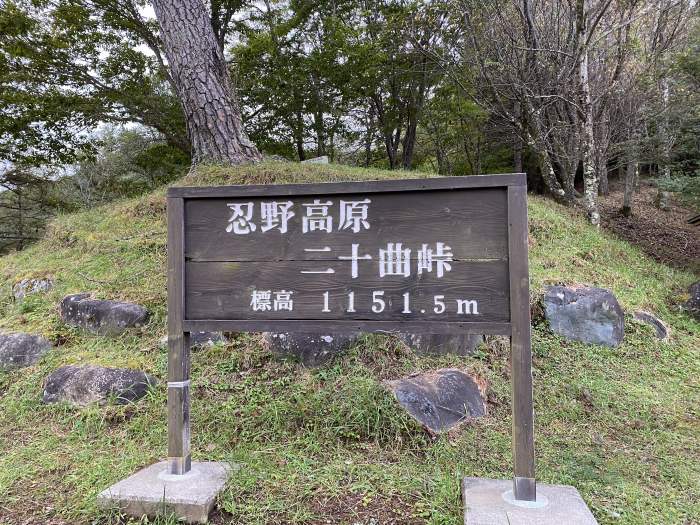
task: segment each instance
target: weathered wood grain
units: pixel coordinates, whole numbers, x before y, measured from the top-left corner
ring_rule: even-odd
[[[194,198],[205,198],[262,197],[300,195],[322,195],[362,193],[370,191],[374,193],[404,191],[443,190],[453,190],[473,188],[504,187],[515,185],[522,186],[526,185],[526,176],[523,172],[513,174],[497,174],[470,176],[435,177],[418,179],[404,179],[373,181],[364,181],[321,183],[310,183],[267,185],[239,185],[195,187],[174,187],[168,188],[167,197]]]
[[[187,199],[185,207],[185,258],[195,261],[265,261],[288,260],[330,260],[349,254],[352,243],[357,243],[362,253],[372,254],[376,258],[380,247],[386,247],[388,242],[402,242],[405,247],[412,247],[414,257],[423,243],[434,245],[438,240],[450,246],[455,259],[494,259],[505,258],[508,252],[507,229],[507,196],[505,188],[472,189],[468,192],[450,191],[436,191],[374,194],[370,193],[322,197],[321,202],[333,202],[328,211],[333,221],[333,232],[315,231],[303,233],[301,224],[305,211],[303,204],[313,202],[316,197],[293,197],[284,200],[292,202],[295,216],[290,219],[286,234],[275,228],[262,233],[260,214],[260,203],[274,201],[274,199]],[[356,233],[350,230],[339,230],[340,200],[360,201],[369,198],[368,219],[369,229],[362,229]],[[256,230],[244,235],[226,232],[232,212],[226,204],[253,202],[253,221],[256,225]],[[330,247],[328,252],[306,252],[305,248],[319,248]]]
[[[531,331],[530,322],[528,256],[527,250],[528,230],[526,187],[522,186],[508,188],[509,259],[510,303],[512,328],[511,343],[512,392],[513,398],[513,446],[514,468],[514,492],[516,499],[532,501],[536,499],[534,436],[534,416],[532,382]]]
[[[508,262],[453,262],[451,271],[438,279],[434,273],[409,277],[393,276],[379,277],[375,261],[361,261],[358,280],[351,279],[348,263],[344,261],[334,262],[317,261],[313,262],[287,261],[283,263],[269,262],[186,262],[187,291],[186,298],[186,319],[321,319],[414,320],[464,321],[466,316],[476,321],[509,321]],[[253,312],[250,307],[253,290],[293,291],[293,311]],[[456,299],[476,300],[479,314],[468,316],[457,314]],[[386,306],[383,313],[375,313],[371,311],[373,292],[384,290]],[[434,313],[434,295],[445,295],[446,312],[440,314]],[[327,267],[336,268],[336,274],[301,274],[301,270]],[[404,308],[403,295],[407,291],[410,295],[410,314],[402,313]],[[354,292],[354,312],[347,312],[348,292]],[[329,293],[329,312],[322,313],[324,291]]]
[[[183,329],[185,284],[183,255],[184,247],[184,204],[182,198],[169,198],[167,209],[168,245],[168,379],[168,469],[171,474],[183,474],[189,471],[191,466],[190,445],[189,396],[190,354],[189,334]]]
[[[351,333],[366,332],[390,334],[396,333],[455,334],[485,334],[511,336],[511,325],[507,322],[453,322],[431,321],[374,321],[370,323],[365,320],[314,320],[310,321],[288,320],[272,320],[260,321],[245,319],[243,320],[183,320],[183,326],[191,332],[200,331],[220,331],[225,330],[249,332],[275,331],[318,334]]]

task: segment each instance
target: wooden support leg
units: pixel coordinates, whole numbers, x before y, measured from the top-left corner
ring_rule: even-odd
[[[534,437],[534,420],[532,378],[531,337],[529,299],[528,259],[527,252],[528,228],[525,186],[510,186],[508,190],[509,210],[509,256],[511,323],[512,328],[511,341],[511,361],[513,412],[513,447],[514,475],[513,492],[516,500],[536,501]]]
[[[516,500],[536,501],[535,466],[534,439],[534,421],[530,346],[529,345],[529,325],[527,332],[527,345],[521,339],[526,338],[522,334],[511,337],[511,364],[513,399],[513,443],[514,477],[513,492]]]
[[[182,330],[182,320],[184,316],[184,206],[182,198],[169,198],[167,209],[168,235],[168,404],[168,474],[185,474],[191,469],[190,446],[190,340],[189,333]]]
[[[168,370],[168,470],[169,474],[185,474],[191,469],[190,442],[190,342],[189,333],[185,332],[169,337]]]

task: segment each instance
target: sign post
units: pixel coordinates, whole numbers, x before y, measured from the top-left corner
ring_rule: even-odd
[[[515,508],[538,508],[544,505],[536,490],[535,477],[527,241],[526,179],[524,174],[337,183],[208,187],[175,187],[168,190],[168,460],[156,465],[160,483],[152,489],[179,514],[190,519],[182,503],[182,495],[208,484],[210,489],[197,511],[207,514],[229,471],[221,464],[190,461],[190,376],[189,333],[208,330],[336,333],[345,332],[476,334],[506,335],[511,338],[513,410],[513,478],[508,497]],[[464,479],[465,505],[473,507],[466,496],[474,489],[474,478]],[[142,475],[143,470],[120,484]]]

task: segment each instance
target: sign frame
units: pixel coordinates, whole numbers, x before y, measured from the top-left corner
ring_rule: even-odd
[[[217,331],[376,332],[380,333],[409,332],[451,334],[485,334],[510,336],[511,343],[513,470],[513,488],[515,500],[536,501],[530,312],[529,297],[527,196],[525,173],[508,174],[349,182],[199,187],[172,187],[167,191],[168,346],[168,473],[176,475],[186,474],[191,468],[190,435],[190,332],[213,330]],[[226,320],[190,320],[185,318],[185,203],[186,199],[300,197],[327,195],[393,193],[444,190],[465,190],[502,187],[507,193],[508,271],[510,322],[498,322],[331,320],[269,320],[240,319]]]

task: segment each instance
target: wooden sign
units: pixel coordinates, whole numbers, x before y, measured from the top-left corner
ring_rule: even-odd
[[[523,174],[366,182],[225,187],[171,188],[168,193],[168,220],[170,379],[170,461],[173,474],[189,471],[189,332],[208,330],[329,332],[350,331],[511,335],[513,345],[515,490],[520,499],[534,499],[534,455],[532,443],[532,403],[527,246],[526,188]]]

